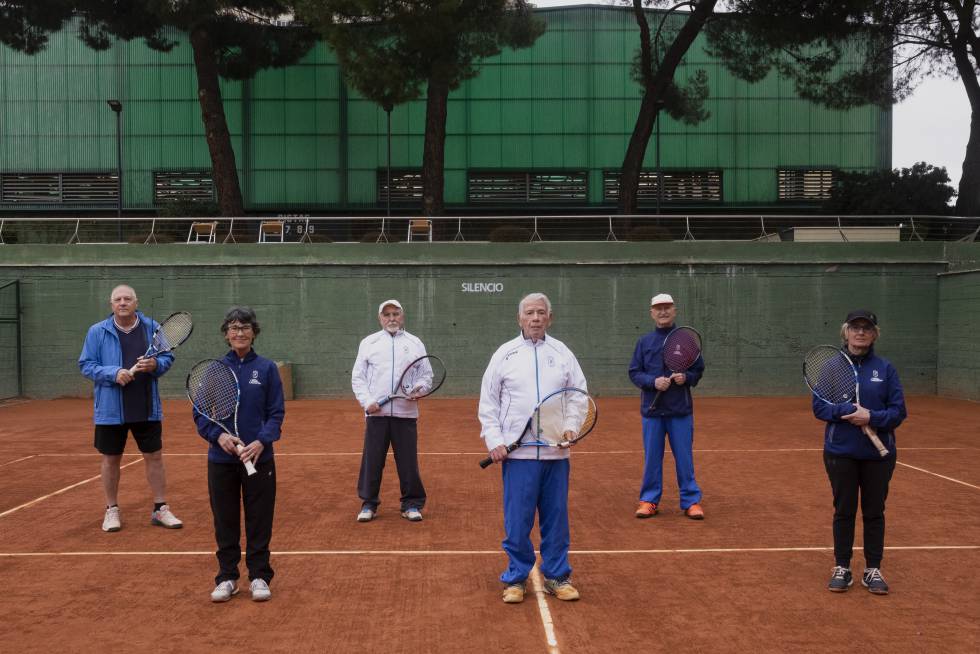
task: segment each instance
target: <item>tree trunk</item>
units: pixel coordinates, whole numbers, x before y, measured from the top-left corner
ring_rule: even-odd
[[[206,26],[198,26],[191,31],[190,36],[198,82],[198,94],[206,138],[212,162],[212,174],[221,216],[233,217],[242,216],[244,212],[242,195],[238,178],[235,155],[232,145],[220,92],[218,71],[214,56],[214,47]]]
[[[449,87],[446,82],[434,76],[429,79],[427,89],[426,122],[424,142],[422,176],[423,210],[426,216],[442,215],[444,207],[444,169],[447,110]]]
[[[639,178],[651,134],[659,112],[662,108],[662,100],[683,57],[713,12],[717,0],[699,0],[683,26],[668,49],[653,75],[643,74],[645,86],[639,113],[621,169],[618,209],[621,215],[636,214]],[[645,15],[638,1],[634,3],[636,19],[641,31],[641,60],[649,59],[650,37]]]
[[[956,214],[962,216],[975,216],[980,215],[980,111],[975,107],[971,113],[970,132],[958,188],[958,195],[955,210]]]

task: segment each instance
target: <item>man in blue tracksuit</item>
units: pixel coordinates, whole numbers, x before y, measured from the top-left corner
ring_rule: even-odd
[[[235,425],[226,420],[223,429],[195,411],[193,413],[198,432],[208,443],[208,490],[213,515],[219,568],[211,598],[212,602],[225,602],[238,592],[239,564],[241,557],[241,538],[240,515],[244,506],[246,545],[246,559],[252,601],[265,601],[271,598],[270,582],[275,574],[269,562],[276,493],[276,473],[273,444],[280,439],[285,412],[283,387],[276,363],[255,353],[253,345],[261,330],[255,313],[250,307],[236,306],[228,310],[220,329],[230,348],[222,361],[230,367],[238,379],[240,394],[237,416],[238,438],[231,433]],[[253,461],[257,472],[249,477],[243,465],[243,461]],[[236,445],[241,445],[243,449],[239,454]]]
[[[506,447],[517,440],[538,403],[554,391],[570,387],[587,391],[586,379],[576,357],[566,345],[546,332],[553,318],[551,302],[543,293],[531,293],[520,300],[518,318],[521,334],[500,346],[491,358],[482,380],[478,416],[482,426],[481,434],[493,461],[502,464],[505,539],[502,544],[510,563],[499,579],[505,584],[502,596],[504,603],[520,603],[524,600],[527,578],[537,560],[530,535],[537,514],[541,537],[540,548],[545,591],[564,601],[576,601],[581,595],[569,580],[572,570],[568,558],[570,543],[568,500],[570,465],[570,449],[547,448],[531,445],[519,447],[509,454]]]
[[[691,390],[701,379],[705,366],[702,356],[685,372],[674,373],[666,368],[662,351],[665,339],[674,328],[677,308],[670,294],[662,293],[652,297],[650,313],[656,328],[639,339],[629,366],[629,375],[632,383],[641,389],[641,409],[645,464],[638,506],[635,513],[637,518],[648,518],[656,515],[661,501],[665,436],[669,438],[671,448],[675,461],[681,508],[687,517],[697,520],[705,518],[701,505],[702,493],[695,479],[693,456],[693,403]],[[655,408],[650,408],[657,391],[661,393]]]
[[[812,404],[815,417],[826,422],[824,437],[824,462],[833,493],[834,505],[833,527],[835,562],[828,588],[831,592],[846,592],[853,582],[850,566],[853,550],[857,507],[860,500],[863,523],[865,569],[862,576],[862,583],[873,594],[886,595],[890,590],[879,570],[884,551],[885,503],[891,478],[896,465],[895,431],[907,416],[902,386],[897,372],[890,362],[874,353],[874,344],[880,333],[877,315],[865,308],[849,312],[840,331],[842,347],[858,370],[860,402],[829,404],[814,396]],[[862,429],[872,428],[890,453],[883,458]]]
[[[162,456],[162,409],[156,380],[168,371],[173,362],[173,356],[168,353],[149,358],[142,358],[159,323],[137,311],[138,299],[131,286],[121,285],[113,289],[110,295],[111,316],[89,328],[78,363],[82,374],[94,382],[94,446],[102,454],[101,473],[106,506],[102,530],[113,533],[122,529],[118,497],[121,459],[128,435],[131,431],[145,461],[146,476],[154,497],[151,524],[173,529],[182,527],[182,522],[173,515],[165,499],[166,479]]]

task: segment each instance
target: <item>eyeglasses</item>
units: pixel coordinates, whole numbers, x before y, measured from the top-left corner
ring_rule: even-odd
[[[653,306],[655,307],[651,307],[651,310],[658,313],[667,313],[671,312],[674,308],[673,306],[669,306],[661,307]]]
[[[237,333],[248,333],[252,331],[252,325],[230,325],[226,328],[228,332]]]
[[[870,325],[848,325],[848,329],[853,332],[858,333],[870,333],[875,331],[874,326]]]

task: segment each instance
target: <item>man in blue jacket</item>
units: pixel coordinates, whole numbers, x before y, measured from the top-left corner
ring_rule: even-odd
[[[656,328],[639,339],[629,367],[630,380],[641,390],[642,427],[645,455],[645,465],[638,506],[635,513],[637,518],[648,518],[657,514],[662,492],[663,463],[665,437],[669,438],[671,448],[675,461],[677,481],[680,492],[680,505],[686,516],[697,521],[705,518],[701,505],[702,493],[695,479],[693,459],[693,403],[690,389],[698,384],[706,365],[701,357],[685,372],[674,373],[665,367],[662,349],[667,335],[673,330],[677,312],[673,298],[668,294],[662,293],[652,297],[650,313]],[[650,409],[657,390],[661,392],[657,405]]]
[[[82,374],[94,382],[94,446],[102,454],[101,471],[106,508],[102,529],[107,532],[119,531],[121,527],[118,493],[121,460],[128,434],[132,433],[145,461],[146,476],[154,497],[151,524],[171,529],[182,528],[182,522],[175,517],[165,499],[166,479],[162,456],[162,408],[156,381],[172,366],[173,358],[169,353],[150,358],[142,358],[159,323],[137,311],[138,301],[135,291],[129,286],[121,285],[113,289],[110,296],[111,316],[89,328],[78,363]]]

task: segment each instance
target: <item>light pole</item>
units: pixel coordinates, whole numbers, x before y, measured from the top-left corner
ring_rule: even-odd
[[[123,197],[122,158],[121,112],[123,108],[122,104],[119,100],[109,99],[107,103],[116,116],[116,135],[117,157],[117,181],[118,185],[117,196],[117,216],[120,220],[118,227],[118,234],[120,242],[122,241],[122,226],[121,219],[122,215]]]

